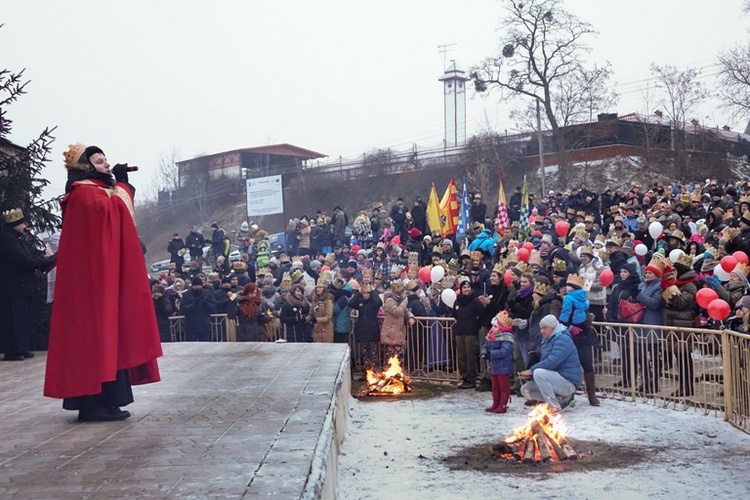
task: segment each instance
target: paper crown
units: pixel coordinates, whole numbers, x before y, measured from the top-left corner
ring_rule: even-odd
[[[578,274],[574,273],[570,273],[572,274],[569,274],[567,279],[566,284],[571,285],[577,286],[579,288],[583,288],[584,284],[584,280],[583,277]]]
[[[368,280],[372,280],[373,276],[373,273],[372,268],[365,268],[362,273],[363,280],[367,279]]]
[[[675,238],[681,241],[685,241],[685,236],[683,232],[677,229],[673,230],[674,231],[669,232],[667,236],[673,238]]]
[[[395,264],[391,266],[391,275],[393,275],[400,276],[400,275],[404,269],[404,266],[397,264]]]
[[[294,269],[290,274],[291,282],[296,283],[301,280],[302,280],[304,272],[300,269]]]
[[[619,210],[620,210],[619,206],[615,205],[609,208],[610,213],[613,214],[619,214]]]
[[[321,287],[327,287],[333,280],[334,274],[329,271],[325,271],[320,273],[319,277],[316,283],[316,286]]]
[[[481,261],[483,256],[481,251],[472,251],[470,254],[470,258],[473,260],[477,260]]]
[[[669,267],[666,259],[660,256],[654,255],[653,259],[648,263],[647,267],[657,268],[662,274],[666,268]]]
[[[394,292],[399,293],[404,290],[404,285],[402,280],[398,279],[397,280],[393,280],[390,284],[390,290]]]
[[[292,280],[290,275],[289,272],[284,272],[282,276],[282,280],[280,285],[280,289],[284,289],[288,290],[291,289],[292,285]]]
[[[294,256],[291,258],[291,262],[295,263],[299,263],[302,264],[303,260],[304,259],[300,256]]]
[[[614,236],[605,242],[605,246],[608,245],[615,245],[619,247],[623,246],[622,245],[622,238],[621,238],[617,236]]]
[[[502,263],[503,262],[499,262],[493,267],[492,271],[500,275],[501,277],[504,276],[505,269]]]
[[[522,273],[528,273],[529,271],[529,266],[530,265],[525,262],[519,262],[514,266]]]
[[[233,269],[236,270],[244,270],[245,268],[245,263],[241,261],[238,261],[233,263]]]
[[[534,293],[538,295],[543,297],[549,293],[552,289],[551,286],[545,283],[536,283],[534,289]]]
[[[455,276],[452,276],[448,275],[443,277],[443,278],[440,282],[440,287],[443,289],[447,289],[452,288],[455,284]]]
[[[576,216],[578,217],[582,217],[582,218],[586,216],[586,215],[585,211],[580,210],[576,212]]]
[[[555,259],[553,260],[553,264],[552,266],[554,271],[565,271],[567,270],[567,266],[566,262],[562,259]]]
[[[498,325],[506,328],[512,326],[513,319],[509,316],[507,311],[503,310],[498,313],[495,317]]]
[[[68,150],[63,153],[65,161],[65,167],[71,169],[84,170],[88,170],[88,165],[86,160],[84,157],[86,146],[80,143],[76,143],[68,146]]]
[[[462,275],[457,278],[456,282],[459,288],[461,287],[464,282],[470,283],[470,280],[468,276]]]
[[[716,248],[708,244],[706,244],[704,248],[704,252],[709,254],[713,257],[712,258],[716,259],[718,255],[718,252]]]
[[[732,272],[733,273],[741,274],[742,275],[746,277],[747,277],[750,272],[750,266],[741,262],[735,266],[735,267]]]
[[[256,273],[257,276],[268,276],[272,274],[269,268],[268,267],[265,267],[258,269]]]
[[[693,264],[693,260],[691,256],[685,253],[681,254],[679,258],[677,259],[676,264],[678,263],[688,268],[691,268]]]
[[[457,271],[460,266],[458,261],[456,258],[452,258],[448,264],[448,266],[449,270],[456,271]]]
[[[11,209],[3,212],[3,217],[6,224],[13,225],[24,219],[24,215],[21,209],[15,208],[16,209]]]
[[[374,290],[373,289],[372,285],[368,283],[365,283],[360,286],[355,280],[350,280],[349,284],[351,288],[355,290],[359,290],[362,293],[370,293]],[[354,284],[351,282],[354,281]]]
[[[595,222],[595,218],[593,214],[589,214],[585,216],[584,221],[587,222]]]
[[[591,247],[587,245],[580,247],[580,254],[583,255],[585,254],[590,256],[594,256],[594,253]]]
[[[529,257],[528,262],[529,266],[534,265],[541,266],[539,267],[543,266],[543,261],[540,252],[537,250],[532,250]]]

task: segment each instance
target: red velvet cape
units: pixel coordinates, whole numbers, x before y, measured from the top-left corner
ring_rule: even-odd
[[[113,188],[97,180],[85,180],[73,184],[73,189],[63,201],[63,224],[57,259],[57,275],[50,331],[44,395],[56,398],[68,398],[101,393],[101,383],[115,380],[117,370],[128,369],[132,385],[158,382],[160,378],[156,360],[162,353],[155,313],[143,255],[133,216],[133,194],[127,184],[119,183]]]

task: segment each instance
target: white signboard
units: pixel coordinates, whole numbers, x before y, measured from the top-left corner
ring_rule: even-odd
[[[248,179],[246,181],[247,211],[248,217],[276,214],[280,214],[284,212],[283,201],[282,175],[276,175],[267,177]]]

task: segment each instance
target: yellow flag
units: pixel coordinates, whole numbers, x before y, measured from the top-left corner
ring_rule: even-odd
[[[434,234],[442,234],[440,219],[440,211],[438,197],[434,182],[432,184],[427,207],[426,212],[427,219],[430,232]]]
[[[440,209],[442,237],[446,237],[450,235],[455,235],[457,229],[459,212],[458,205],[457,190],[455,184],[455,179],[452,177],[439,205]]]

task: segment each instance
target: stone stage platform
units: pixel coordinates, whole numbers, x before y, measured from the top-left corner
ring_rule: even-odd
[[[164,357],[160,359],[162,383],[134,387],[135,403],[126,408],[134,415],[123,422],[77,423],[77,412],[62,411],[61,401],[42,397],[46,353],[38,353],[34,359],[17,362],[0,362],[0,498],[38,499],[185,498],[241,498],[306,499],[335,497],[338,451],[346,428],[350,395],[349,348],[340,344],[182,343],[164,345]]]

